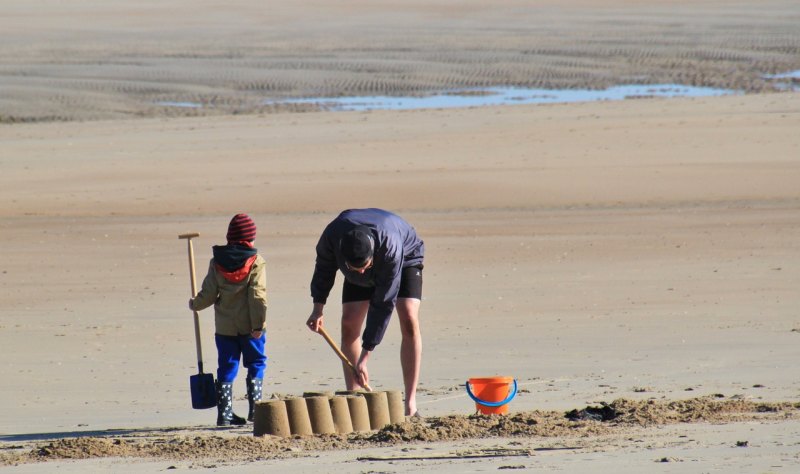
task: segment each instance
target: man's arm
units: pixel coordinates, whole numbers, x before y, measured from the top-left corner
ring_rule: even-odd
[[[330,225],[321,236],[316,247],[316,260],[315,267],[310,286],[311,295],[314,303],[320,303],[324,305],[327,301],[327,298],[334,284],[336,273],[338,269],[335,252],[329,234]]]

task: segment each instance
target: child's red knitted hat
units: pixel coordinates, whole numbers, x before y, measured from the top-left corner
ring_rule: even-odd
[[[234,216],[230,222],[228,229],[227,236],[228,242],[249,241],[255,240],[256,236],[256,226],[253,220],[246,214],[241,213]]]

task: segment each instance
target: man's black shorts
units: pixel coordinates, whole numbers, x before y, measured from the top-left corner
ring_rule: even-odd
[[[401,281],[398,298],[413,298],[421,300],[423,279],[421,267],[407,267],[402,270]],[[342,293],[342,303],[361,301],[366,301],[371,299],[376,287],[364,287],[352,284],[345,280]]]

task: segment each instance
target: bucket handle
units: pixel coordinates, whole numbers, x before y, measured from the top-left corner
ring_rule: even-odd
[[[504,405],[508,403],[514,398],[517,393],[517,380],[513,378],[513,387],[510,394],[507,396],[505,400],[497,402],[493,402],[482,400],[473,394],[471,390],[469,381],[466,382],[466,387],[467,393],[472,400],[482,405],[490,407],[498,407]]]

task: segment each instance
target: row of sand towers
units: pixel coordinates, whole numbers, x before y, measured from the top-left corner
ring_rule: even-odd
[[[405,421],[402,391],[389,390],[368,392],[356,391],[324,392],[305,392],[302,397],[264,400],[256,403],[254,413],[254,436],[271,435],[285,437],[293,435],[334,434],[346,434],[352,432],[378,430],[389,424]]]

